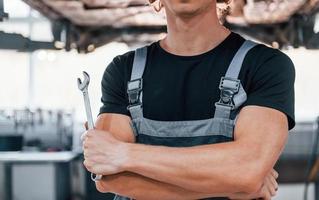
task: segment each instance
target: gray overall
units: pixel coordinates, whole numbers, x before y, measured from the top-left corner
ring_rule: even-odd
[[[215,103],[216,110],[213,118],[201,120],[185,121],[159,121],[148,119],[143,117],[142,97],[143,89],[143,81],[142,76],[145,68],[147,55],[147,46],[136,50],[134,60],[131,79],[128,83],[127,91],[129,99],[129,104],[128,109],[131,115],[133,132],[135,133],[137,143],[153,145],[161,145],[173,147],[188,147],[192,146],[225,142],[232,141],[235,122],[235,118],[239,111],[240,106],[246,101],[247,96],[238,77],[244,59],[249,50],[257,45],[254,42],[247,40],[242,45],[234,57],[227,71],[225,76],[221,78],[219,87],[220,91],[220,100]],[[117,195],[113,200],[128,200],[131,198],[123,197]],[[224,198],[208,198],[211,199],[226,199]]]

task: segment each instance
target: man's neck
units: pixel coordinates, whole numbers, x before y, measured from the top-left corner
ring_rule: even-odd
[[[166,37],[160,43],[161,47],[167,51],[174,54],[179,55],[187,56],[198,55],[208,51],[212,49],[222,42],[230,33],[230,31],[220,24],[216,12],[216,7],[212,7],[214,8],[209,8],[204,12],[198,15],[191,17],[180,17],[174,16],[167,12],[167,27],[168,33]]]

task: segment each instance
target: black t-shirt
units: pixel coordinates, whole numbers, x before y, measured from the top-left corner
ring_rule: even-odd
[[[244,38],[237,34],[232,32],[225,40],[216,47],[205,53],[193,56],[181,56],[172,54],[164,50],[159,44],[159,42],[154,42],[148,46],[148,53],[147,62],[143,78],[143,109],[144,117],[155,120],[168,121],[198,120],[212,118],[215,111],[215,102],[219,101],[220,95],[219,87],[220,78],[224,76],[232,59],[237,51],[244,42]],[[258,45],[250,50],[245,59],[239,77],[248,96],[247,100],[243,106],[252,105],[264,106],[276,109],[286,114],[288,118],[289,125],[289,129],[293,128],[295,124],[294,117],[294,87],[295,73],[294,66],[290,58],[280,51],[263,45]],[[134,55],[134,50],[125,54],[115,57],[106,69],[102,79],[102,101],[103,105],[100,110],[100,113],[116,113],[131,116],[127,109],[128,104],[127,87],[127,83],[130,79]]]

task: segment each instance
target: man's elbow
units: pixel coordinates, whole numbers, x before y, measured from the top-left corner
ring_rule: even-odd
[[[246,170],[246,173],[243,173],[239,182],[239,186],[243,192],[250,194],[255,193],[259,191],[263,185],[265,179],[267,175],[271,169],[267,169],[269,168],[267,165],[258,163],[259,164],[253,163],[255,164],[251,164],[248,168],[250,170]]]
[[[242,178],[242,182],[239,184],[240,190],[240,191],[248,194],[252,194],[255,193],[260,190],[263,184],[264,179],[265,178],[259,175],[247,175],[247,176]]]

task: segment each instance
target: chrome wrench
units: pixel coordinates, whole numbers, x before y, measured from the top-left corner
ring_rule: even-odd
[[[88,91],[88,87],[90,82],[90,78],[88,73],[84,71],[83,70],[83,75],[84,77],[83,82],[79,77],[77,80],[79,91],[80,89],[83,94],[83,95],[85,107],[89,130],[94,129],[94,125],[91,108],[90,103],[90,101]],[[98,181],[102,179],[102,175],[98,175],[91,173],[91,179],[94,181]]]

